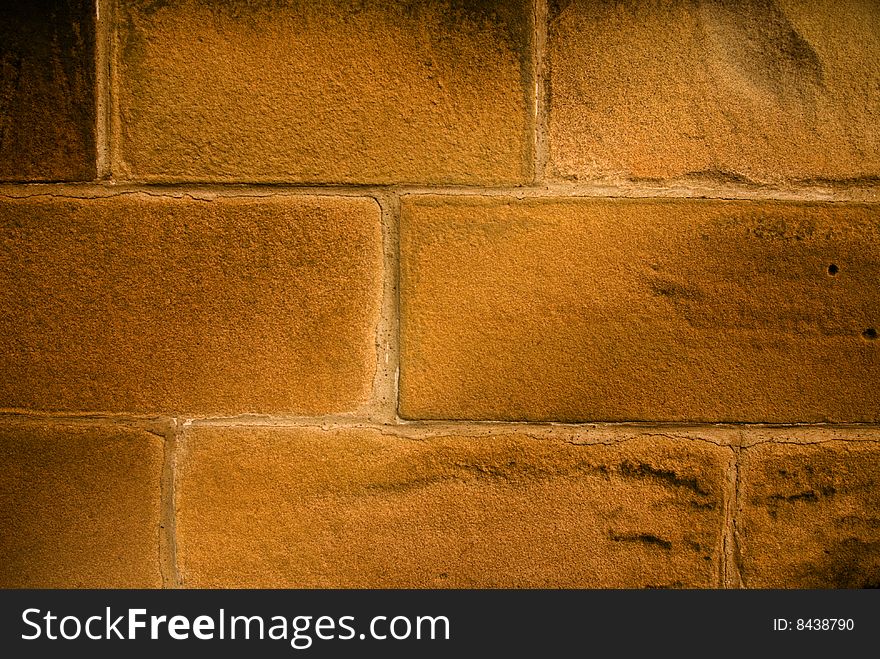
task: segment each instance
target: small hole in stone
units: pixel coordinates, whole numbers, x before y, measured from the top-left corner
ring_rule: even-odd
[[[839,271],[839,267],[835,264],[833,263],[828,266],[827,271],[829,275],[833,276],[837,275]]]
[[[870,340],[876,340],[878,337],[878,331],[874,328],[868,328],[863,331],[862,335],[865,339]]]

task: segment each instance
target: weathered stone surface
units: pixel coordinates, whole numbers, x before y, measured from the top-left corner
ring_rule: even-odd
[[[549,32],[551,176],[580,179],[659,179],[691,176],[769,182],[880,177],[880,41],[880,4],[858,0],[777,1],[683,0],[622,3],[609,0],[553,2]]]
[[[749,588],[880,588],[880,445],[875,441],[863,442],[837,441],[813,445],[763,444],[744,450],[740,469],[741,487],[738,521],[738,544],[743,582]]]
[[[87,0],[29,0],[25,2],[5,2],[0,5],[0,180],[34,181],[39,180],[90,180],[96,176],[95,125],[95,32],[94,4]]]
[[[95,200],[43,198],[0,201],[0,303],[5,312],[0,319],[0,407],[63,410],[231,414],[251,412],[326,413],[355,409],[368,398],[376,365],[375,340],[381,290],[382,264],[379,208],[373,199],[285,195],[266,198],[218,198],[211,201],[127,195]]]
[[[525,199],[455,196],[406,196],[401,205],[401,414],[409,418],[579,421],[592,420],[806,422],[880,420],[880,342],[876,338],[880,323],[880,210],[877,206],[682,200]]]
[[[163,462],[163,439],[147,431],[115,424],[0,420],[0,588],[146,588],[162,586],[159,555],[161,491],[160,484]]]
[[[120,3],[116,43],[117,125],[114,136],[121,157],[114,167],[121,175],[140,180],[168,180],[340,182],[515,183],[531,177],[533,95],[530,47],[532,31],[531,3],[525,0],[473,2],[319,0],[260,3],[242,0],[220,3],[197,0],[173,3],[126,0]]]
[[[722,483],[733,452],[704,442],[642,438],[610,446],[586,446],[513,434],[484,437],[441,437],[419,440],[384,435],[373,429],[263,428],[194,427],[188,430],[179,459],[176,492],[178,555],[184,586],[197,587],[704,587],[717,586],[724,505]]]

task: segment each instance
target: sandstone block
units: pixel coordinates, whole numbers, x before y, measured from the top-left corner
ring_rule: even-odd
[[[877,442],[833,441],[816,445],[762,444],[744,450],[740,468],[741,488],[737,529],[743,585],[758,588],[880,588],[880,449]]]
[[[161,491],[160,482],[163,465],[163,438],[144,430],[113,424],[0,420],[0,588],[150,588],[162,586],[159,555]]]
[[[412,195],[403,198],[401,225],[401,341],[400,412],[407,418],[506,420],[767,422],[876,421],[880,418],[880,342],[876,339],[880,318],[880,211],[877,206],[861,205],[692,200],[628,200],[477,197]]]
[[[95,119],[95,4],[87,0],[30,0],[26,2],[5,2],[0,5],[0,180],[29,181],[60,180],[90,180],[96,177]]]
[[[104,199],[32,198],[0,201],[0,302],[5,311],[0,321],[0,407],[57,410],[190,413],[194,414],[283,413],[327,413],[353,410],[368,398],[376,365],[375,339],[382,275],[380,212],[375,201],[361,198],[279,196],[264,198],[218,198],[210,201],[139,195],[123,195]]]
[[[140,180],[265,181],[360,183],[517,183],[531,178],[533,95],[530,48],[532,29],[531,3],[525,0],[475,2],[419,0],[409,1],[286,0],[267,4],[242,0],[220,3],[203,0],[169,3],[125,0],[119,3],[116,42],[116,127],[113,134],[120,156],[114,167],[122,176]]]
[[[577,446],[563,441],[534,439],[520,433],[484,437],[449,436],[420,440],[385,435],[374,429],[250,428],[194,427],[187,432],[180,457],[176,489],[179,562],[184,585],[194,587],[477,587],[712,587],[718,582],[724,500],[722,482],[733,453],[705,442],[642,438],[611,446]]]
[[[709,177],[722,181],[771,182],[873,179],[880,175],[880,27],[880,4],[858,0],[795,2],[705,0],[698,3],[681,0],[630,3],[576,0],[552,3],[548,53],[550,88],[550,176],[569,179],[653,179]]]

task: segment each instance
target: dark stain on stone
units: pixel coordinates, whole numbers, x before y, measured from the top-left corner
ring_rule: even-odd
[[[619,471],[622,475],[630,478],[645,479],[654,479],[678,487],[683,487],[693,491],[702,496],[709,496],[710,492],[703,488],[696,477],[689,477],[683,476],[672,470],[667,470],[655,467],[644,463],[625,462],[620,465]]]
[[[862,589],[871,589],[880,588],[880,541],[867,541],[859,538],[849,537],[828,547],[819,560],[806,564],[799,570],[797,587],[812,588]]]
[[[692,540],[685,540],[686,546],[694,551],[698,552],[702,551],[702,545],[699,543]]]
[[[447,25],[453,29],[459,29],[464,26],[500,27],[508,36],[511,44],[519,44],[522,48],[528,45],[526,31],[529,27],[530,3],[522,0],[448,0],[444,3],[433,0],[410,0],[406,4],[426,5],[430,7],[444,6],[449,8],[443,12],[449,19]]]
[[[624,542],[641,543],[652,546],[656,546],[666,550],[671,550],[673,543],[669,541],[652,534],[617,534],[610,531],[609,538],[615,542]]]
[[[859,530],[866,532],[872,532],[880,530],[880,517],[874,517],[862,514],[850,514],[836,519],[834,523],[836,527],[852,531]]]
[[[821,499],[831,497],[837,494],[837,489],[831,485],[821,485],[807,489],[788,494],[789,493],[775,493],[767,495],[763,500],[759,497],[752,500],[757,506],[766,503],[768,512],[772,519],[777,519],[779,514],[780,508],[788,504],[817,504]]]
[[[664,276],[658,276],[648,279],[648,286],[653,295],[669,299],[673,301],[679,300],[694,301],[702,299],[703,295],[701,290],[696,286],[678,281],[670,277]]]
[[[573,0],[548,0],[547,7],[548,21],[551,25],[559,20],[564,12],[566,11],[573,2]]]
[[[625,478],[652,481],[655,485],[672,486],[686,490],[690,495],[682,496],[679,504],[695,510],[715,510],[719,503],[696,477],[684,476],[674,471],[655,467],[645,463],[628,461],[604,463],[596,460],[587,445],[574,451],[566,450],[536,455],[516,444],[498,450],[489,450],[484,456],[456,446],[443,446],[402,456],[372,473],[366,481],[353,485],[349,492],[352,496],[396,495],[456,482],[478,482],[497,483],[505,487],[517,488],[544,481],[563,478],[582,478],[597,477],[605,479]]]
[[[818,501],[818,497],[815,491],[810,491],[802,492],[791,495],[774,494],[769,496],[768,499],[773,502],[796,502],[801,501],[810,502],[814,502]]]
[[[460,35],[491,34],[493,43],[515,55],[518,60],[524,107],[529,108],[533,102],[532,68],[533,16],[532,3],[528,0],[326,0],[316,2],[308,0],[232,0],[227,2],[205,3],[217,19],[250,25],[252,29],[262,30],[264,21],[283,11],[290,21],[305,23],[309,19],[320,26],[324,17],[347,20],[365,12],[374,12],[373,20],[386,21],[387,25],[400,26],[407,30],[419,30],[423,25],[429,28],[426,33],[433,49],[444,53],[458,70],[479,69],[481,63],[473,58],[472,50],[462,48]],[[143,58],[145,36],[141,34],[140,22],[162,21],[155,16],[167,7],[174,12],[186,11],[168,0],[136,0],[122,7],[120,21],[123,26],[121,41],[125,60],[137,62]],[[421,63],[428,69],[432,65],[429,61]]]
[[[32,0],[25,2],[0,4],[0,140],[0,179],[24,181],[53,180],[92,180],[96,175],[95,116],[95,21],[93,4],[86,0]]]
[[[532,49],[533,34],[532,3],[527,0],[401,0],[400,4],[406,14],[418,14],[424,11],[436,13],[441,23],[441,33],[431,36],[441,42],[449,35],[487,32],[497,38],[499,43],[517,56],[526,107],[531,104],[532,84]],[[478,66],[477,62],[468,62],[467,66]],[[379,2],[379,6],[388,6],[389,3]]]
[[[282,10],[294,16],[325,13],[329,16],[350,16],[369,11],[375,11],[387,14],[389,21],[401,16],[418,21],[429,13],[437,16],[446,33],[457,33],[478,30],[488,30],[501,35],[512,50],[528,52],[531,41],[532,11],[530,0],[326,0],[315,2],[311,0],[232,0],[227,2],[208,3],[218,16],[239,21],[247,21],[258,15],[271,15]],[[136,0],[128,4],[129,14],[150,18],[168,7],[180,12],[179,4],[167,0]]]

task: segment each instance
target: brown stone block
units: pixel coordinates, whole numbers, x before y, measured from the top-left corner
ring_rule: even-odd
[[[385,435],[374,429],[198,427],[188,430],[178,462],[176,500],[179,564],[184,585],[192,587],[712,587],[718,583],[724,505],[723,482],[733,452],[704,442],[641,438],[610,446],[587,446],[514,434],[477,437],[449,436],[420,440]]]
[[[860,205],[692,200],[560,199],[413,195],[403,198],[401,224],[401,414],[407,418],[579,421],[596,420],[791,422],[880,421],[880,341],[876,339],[880,323],[880,207]]]
[[[161,491],[160,482],[163,466],[163,438],[141,429],[111,423],[14,421],[0,421],[0,588],[149,588],[162,586],[159,555]]]
[[[238,0],[222,3],[199,0],[169,3],[123,0],[119,3],[115,74],[117,123],[113,136],[120,153],[114,171],[136,180],[268,181],[360,183],[516,183],[531,179],[533,95],[530,47],[532,32],[531,2],[526,0],[473,2],[420,0],[412,1],[283,0],[267,4]]]
[[[95,125],[95,7],[89,0],[29,0],[25,2],[5,2],[0,5],[0,180],[36,181],[49,180],[92,180],[96,174]]]
[[[283,196],[264,198],[218,198],[210,201],[134,195],[91,200],[43,198],[0,201],[0,303],[5,311],[0,320],[0,406],[10,408],[210,414],[261,413],[327,413],[353,410],[368,398],[376,365],[375,336],[381,290],[382,263],[379,206],[372,200],[360,198]]]
[[[779,443],[758,445],[744,451],[740,468],[741,489],[737,522],[739,559],[744,586],[758,588],[880,588],[880,449],[877,442],[833,441],[814,445],[799,445]]]
[[[570,179],[659,179],[695,176],[722,180],[768,182],[874,179],[880,176],[880,40],[880,6],[876,2],[828,0],[788,2],[709,0],[697,3],[682,0],[622,3],[609,0],[554,2],[549,30],[550,111],[549,130],[551,176]]]

